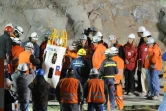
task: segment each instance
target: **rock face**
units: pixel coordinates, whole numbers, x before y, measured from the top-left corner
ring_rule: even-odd
[[[70,39],[79,39],[80,35],[83,31],[83,29],[93,26],[103,33],[105,42],[108,42],[108,37],[110,34],[114,34],[118,36],[121,43],[124,44],[127,42],[127,36],[131,33],[136,33],[139,26],[142,25],[146,27],[150,31],[151,31],[153,36],[159,44],[163,51],[165,51],[166,41],[166,9],[162,7],[164,7],[166,3],[164,0],[0,0],[0,15],[1,13],[0,22],[1,27],[0,33],[2,34],[4,26],[8,23],[13,23],[14,25],[18,25],[22,26],[24,30],[24,35],[20,38],[24,41],[27,39],[31,32],[35,31],[39,33],[40,37],[39,43],[42,41],[44,33],[48,30],[52,30],[55,28],[59,30],[67,30]]]

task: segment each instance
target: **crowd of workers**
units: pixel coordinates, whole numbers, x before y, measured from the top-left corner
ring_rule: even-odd
[[[117,103],[117,109],[122,110],[124,106],[123,95],[136,96],[135,91],[139,92],[139,96],[147,97],[147,99],[154,100],[158,100],[160,89],[159,74],[162,69],[162,59],[166,62],[166,53],[162,54],[161,50],[149,31],[144,26],[140,26],[137,32],[138,38],[133,32],[126,37],[127,42],[124,46],[118,43],[118,38],[115,34],[108,37],[110,45],[104,42],[102,33],[93,28],[89,28],[81,35],[79,40],[73,41],[72,46],[73,49],[67,48],[64,58],[63,68],[62,68],[60,80],[55,90],[56,99],[59,100],[61,111],[80,111],[85,101],[88,103],[88,111],[102,111],[110,108],[111,111],[115,109]],[[32,94],[33,111],[47,111],[48,97],[51,86],[44,78],[44,72],[42,68],[42,64],[44,61],[44,53],[49,37],[49,33],[45,33],[45,39],[40,46],[37,43],[39,38],[37,33],[33,32],[27,41],[22,43],[20,39],[23,33],[22,27],[18,26],[13,26],[13,24],[9,24],[5,26],[4,34],[0,36],[0,58],[4,58],[5,86],[5,111],[13,111],[10,103],[18,103],[18,109],[21,111],[28,111],[28,107],[30,99],[30,95]],[[136,88],[135,73],[138,77],[137,86]],[[166,79],[166,75],[164,72],[164,76]],[[164,70],[166,72],[166,66]],[[165,86],[165,92],[166,90],[166,84]]]

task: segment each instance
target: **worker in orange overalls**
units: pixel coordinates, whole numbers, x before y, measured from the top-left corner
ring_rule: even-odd
[[[121,59],[118,55],[119,52],[117,48],[115,47],[111,47],[111,48],[114,53],[113,54],[112,60],[116,62],[117,64],[118,69],[119,73],[115,75],[114,80],[115,78],[115,97],[117,98],[115,98],[117,105],[117,106],[121,111],[123,109],[124,105],[123,98],[123,94],[122,83],[123,77],[124,63],[123,59]]]
[[[102,38],[98,36],[94,36],[92,41],[94,45],[94,53],[92,57],[92,64],[93,68],[99,69],[102,63],[106,58],[104,54],[104,52],[106,49],[106,48],[103,44],[101,39]]]
[[[19,61],[19,64],[23,64],[26,63],[30,64],[30,68],[32,68],[33,70],[34,66],[40,65],[40,60],[33,55],[34,53],[34,47],[33,43],[29,42],[25,45],[25,51],[24,51],[19,54],[19,59],[18,57]],[[27,73],[29,74],[28,71]]]
[[[60,81],[56,88],[56,96],[58,101],[59,101],[61,109],[61,111],[80,111],[80,107],[81,103],[83,100],[83,91],[82,86],[78,79],[75,78],[73,69],[71,68],[68,69],[68,74],[66,78],[60,80]]]
[[[20,46],[21,42],[19,38],[13,38],[12,41],[13,41],[12,54],[12,67],[14,72],[16,70],[18,66],[18,62],[19,54],[24,51],[24,48]]]
[[[94,108],[97,111],[103,111],[103,106],[102,106],[106,101],[105,95],[108,95],[108,90],[106,85],[103,80],[101,80],[97,77],[99,77],[99,71],[97,69],[93,68],[92,68],[90,72],[90,80],[85,84],[84,89],[84,99],[85,97],[88,104],[88,109],[86,110],[90,111],[94,111]]]

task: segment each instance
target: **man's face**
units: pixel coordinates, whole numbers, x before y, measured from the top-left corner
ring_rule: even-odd
[[[138,37],[142,37],[143,33],[144,32],[137,32]]]
[[[116,40],[110,40],[111,45],[112,45],[116,43]]]
[[[86,44],[87,40],[81,40],[81,45],[84,47]]]
[[[144,42],[147,42],[148,37],[144,37],[143,40],[144,38]]]
[[[153,44],[148,44],[148,47],[151,48],[153,47]]]

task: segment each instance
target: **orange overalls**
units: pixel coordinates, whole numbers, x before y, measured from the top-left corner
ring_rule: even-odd
[[[117,107],[121,110],[122,110],[124,106],[123,97],[123,90],[121,81],[123,80],[123,73],[124,67],[124,63],[123,59],[122,59],[117,55],[118,56],[113,56],[112,59],[114,61],[118,64],[117,65],[119,72],[120,73],[116,74],[114,78],[115,78],[115,83],[116,81],[115,86],[115,92]]]

